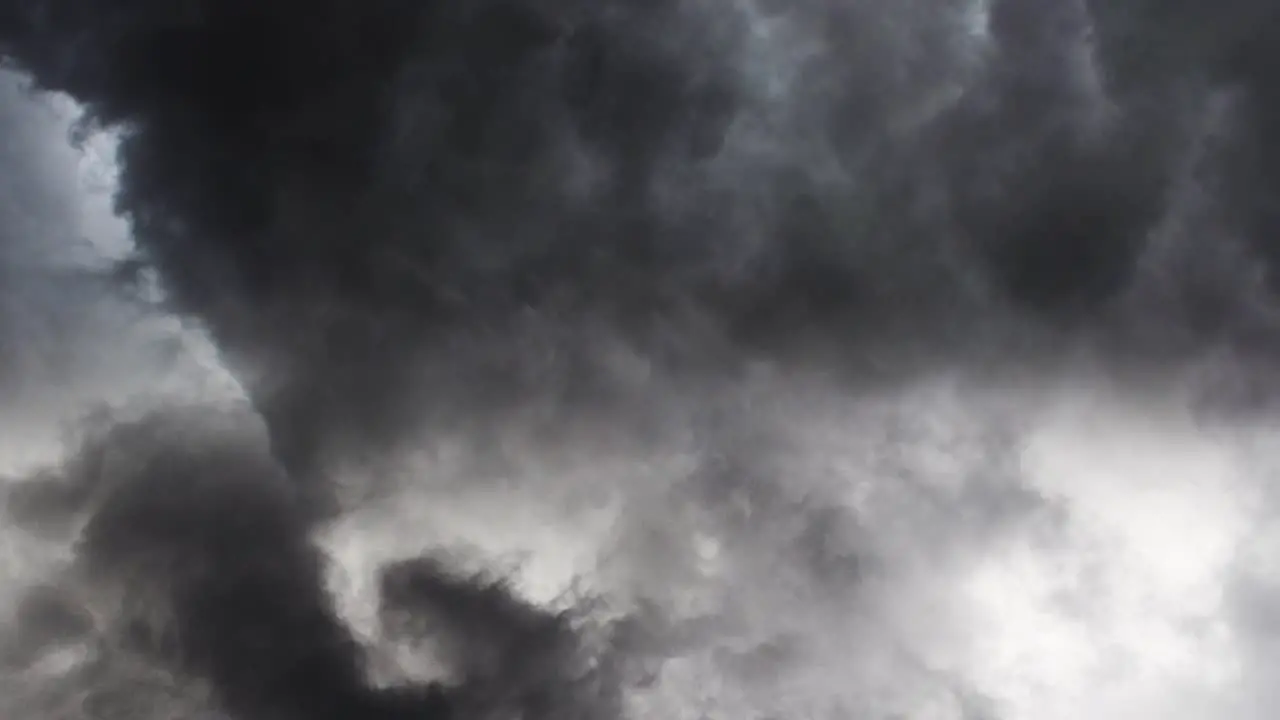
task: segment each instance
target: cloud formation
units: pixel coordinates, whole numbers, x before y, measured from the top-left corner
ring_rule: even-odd
[[[925,358],[1000,342],[1020,317],[1032,327],[1104,326],[1149,285],[1170,285],[1119,334],[1157,348],[1267,331],[1235,327],[1242,289],[1207,268],[1176,266],[1238,251],[1265,265],[1266,129],[1270,103],[1264,43],[1254,41],[1266,10],[1160,13],[1024,0],[923,6],[817,2],[704,7],[698,3],[402,3],[301,5],[90,3],[68,1],[13,5],[3,42],[8,56],[45,88],[66,92],[85,105],[92,122],[122,131],[120,209],[130,218],[142,258],[159,271],[173,307],[200,319],[253,385],[287,463],[307,466],[333,444],[386,439],[441,393],[414,393],[426,365],[445,363],[449,387],[490,387],[501,404],[546,384],[548,371],[588,384],[594,374],[581,327],[596,321],[676,368],[710,363],[707,335],[766,353],[785,351],[809,336],[848,347],[888,338],[916,340]],[[531,322],[552,323],[557,366],[550,371],[510,339]],[[1219,219],[1193,231],[1174,218],[1194,203]],[[1168,245],[1179,232],[1194,232],[1192,261]],[[1131,57],[1133,47],[1151,47],[1153,57]],[[457,382],[459,364],[479,377]]]
[[[582,523],[627,561],[592,568],[637,608],[655,602],[665,619],[641,622],[663,647],[695,628],[756,627],[791,603],[876,607],[875,587],[943,583],[971,551],[1061,510],[1017,474],[1018,410],[970,408],[977,432],[953,439],[902,408],[940,376],[1017,388],[1088,360],[1142,391],[1193,366],[1226,367],[1241,391],[1206,385],[1203,409],[1253,409],[1272,386],[1276,288],[1274,137],[1280,104],[1269,78],[1276,9],[1248,0],[1185,7],[1044,0],[909,2],[618,0],[211,2],[0,0],[0,52],[13,72],[83,108],[82,131],[118,136],[118,212],[129,222],[134,254],[112,267],[68,270],[65,292],[20,267],[52,246],[66,212],[51,193],[7,192],[0,227],[0,388],[39,387],[50,363],[24,360],[55,321],[89,307],[133,308],[105,292],[106,278],[141,291],[155,275],[159,310],[203,329],[255,411],[227,424],[215,410],[115,416],[9,504],[30,525],[60,524],[75,541],[65,604],[91,606],[136,583],[147,618],[107,610],[129,656],[177,672],[236,718],[484,715],[496,706],[536,715],[617,716],[658,649],[632,649],[622,619],[590,632],[498,579],[451,566],[432,529],[416,529],[366,591],[384,608],[363,632],[343,612],[321,561],[363,517],[391,523],[399,501],[446,525],[480,489],[513,494],[530,511]],[[740,701],[759,708],[788,694],[756,677],[799,653],[833,659],[841,649],[797,642],[815,628],[778,622],[748,650],[720,648],[707,663],[765,691]],[[379,632],[408,647],[423,621],[447,671],[380,689],[365,654]],[[47,186],[33,122],[12,114],[3,159],[15,189]],[[868,642],[866,678],[897,640],[862,616],[814,612]],[[581,481],[555,444],[614,467]],[[939,680],[949,704],[976,718],[967,690]],[[715,612],[674,610],[691,586]],[[848,472],[895,479],[897,490],[851,481]],[[812,459],[846,457],[850,445],[861,452],[837,473]],[[832,713],[875,695],[871,681]],[[870,518],[913,517],[910,532]],[[963,448],[932,462],[920,447]],[[581,492],[607,509],[573,510]],[[261,417],[264,437],[241,433]],[[917,660],[886,661],[893,675]]]

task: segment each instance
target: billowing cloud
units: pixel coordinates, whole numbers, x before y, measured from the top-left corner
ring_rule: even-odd
[[[1270,413],[1276,331],[1273,49],[1274,8],[1245,0],[1191,7],[1039,0],[899,2],[665,0],[299,3],[0,0],[0,53],[6,60],[3,215],[0,219],[0,389],[13,398],[13,437],[110,395],[109,409],[69,435],[65,459],[5,490],[21,543],[49,542],[30,601],[14,598],[16,624],[71,629],[13,636],[15,664],[34,662],[24,647],[80,646],[79,683],[97,673],[165,677],[178,707],[216,707],[240,720],[281,717],[580,716],[884,717],[1103,716],[1126,703],[1155,703],[1169,682],[1190,689],[1181,710],[1210,716],[1264,683],[1228,666],[1268,653],[1234,636],[1257,620],[1258,570],[1233,563],[1259,482],[1244,437]],[[111,144],[115,212],[86,202],[65,141],[73,106],[80,140]],[[1102,387],[1114,396],[1083,411],[1060,398]]]

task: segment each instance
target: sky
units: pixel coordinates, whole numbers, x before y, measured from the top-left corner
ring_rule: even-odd
[[[1275,273],[1272,56],[1264,31],[1280,14],[1247,0],[1160,12],[1143,2],[814,0],[544,2],[297,4],[0,3],[0,278],[0,714],[15,719],[356,720],[452,717],[935,720],[1196,720],[1270,717],[1279,666],[1280,496],[1276,496]]]

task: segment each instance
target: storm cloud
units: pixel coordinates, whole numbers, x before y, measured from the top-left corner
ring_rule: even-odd
[[[1194,344],[1269,330],[1238,327],[1234,280],[1193,277],[1155,249],[1191,193],[1221,219],[1186,240],[1217,256],[1233,245],[1266,267],[1268,93],[1264,43],[1256,40],[1269,14],[1246,7],[1173,13],[1008,0],[990,6],[807,2],[713,7],[692,3],[433,3],[291,4],[13,3],[3,41],[8,56],[42,88],[66,92],[87,108],[86,122],[121,132],[119,209],[130,219],[142,262],[158,269],[173,308],[199,318],[252,386],[287,463],[306,468],[336,445],[386,440],[439,400],[422,369],[445,364],[440,385],[473,388],[464,402],[507,404],[559,376],[591,386],[590,325],[602,325],[678,372],[725,369],[716,341],[754,353],[782,353],[807,340],[855,347],[892,337],[916,341],[925,360],[1010,341],[1011,325],[1075,329],[1109,325],[1138,288],[1160,282],[1176,285],[1129,323],[1163,326],[1169,335],[1142,344]],[[538,322],[537,339],[555,346],[554,369],[510,341]]]
[[[1277,93],[1269,74],[1280,57],[1267,39],[1280,14],[1266,3],[1175,4],[1032,0],[909,2],[629,0],[287,1],[0,0],[0,53],[15,78],[4,113],[26,92],[76,103],[78,137],[116,141],[115,208],[132,238],[128,251],[36,277],[30,259],[70,252],[65,221],[34,119],[7,114],[0,278],[0,389],[49,388],[88,371],[30,358],[42,332],[72,336],[164,317],[211,341],[202,362],[226,366],[249,407],[186,409],[129,403],[105,413],[103,428],[74,431],[65,460],[9,493],[15,522],[67,538],[71,560],[49,593],[99,619],[80,629],[143,664],[175,672],[237,719],[324,717],[623,716],[653,665],[688,642],[770,626],[752,650],[718,648],[710,665],[775,699],[790,697],[760,669],[833,660],[841,649],[797,641],[816,634],[789,606],[804,604],[866,642],[861,678],[902,639],[836,607],[890,608],[886,587],[941,588],[962,560],[1034,522],[1059,528],[1062,499],[1019,476],[1020,419],[1060,374],[1093,373],[1144,399],[1165,381],[1196,386],[1187,402],[1223,423],[1268,405],[1277,332]],[[604,583],[558,606],[524,597],[508,579],[453,555],[442,530],[472,504],[512,523],[583,522],[618,559],[589,567]],[[395,528],[397,551],[363,579],[377,613],[352,619],[325,563],[363,522]],[[431,671],[382,683],[378,644],[439,656]],[[916,416],[952,412],[928,390],[964,377],[957,439]],[[894,703],[861,686],[825,712],[888,714]],[[982,716],[964,683],[934,678],[962,717]],[[627,601],[615,614],[578,614],[606,584]],[[514,520],[476,498],[502,492],[541,520]],[[893,489],[867,490],[845,472],[893,479]],[[676,595],[703,593],[713,612],[679,607]],[[946,471],[913,449],[947,445]],[[462,532],[474,542],[503,532],[482,522]],[[910,533],[870,516],[910,517]],[[1018,399],[986,406],[991,386]],[[913,392],[926,392],[925,411],[908,410]],[[404,527],[407,506],[430,527]]]

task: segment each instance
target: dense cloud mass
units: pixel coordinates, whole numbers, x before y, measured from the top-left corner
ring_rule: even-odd
[[[43,88],[64,91],[88,107],[88,121],[121,129],[121,209],[132,221],[142,259],[159,269],[174,306],[205,321],[223,350],[250,375],[286,462],[305,467],[338,438],[385,440],[428,400],[412,390],[444,346],[470,357],[468,386],[484,386],[505,405],[556,373],[590,384],[589,324],[602,324],[671,365],[723,365],[705,357],[714,340],[774,353],[810,335],[846,346],[888,337],[929,338],[920,356],[1010,340],[990,328],[995,313],[1030,317],[1033,325],[1103,324],[1127,295],[1157,282],[1172,283],[1137,322],[1168,325],[1158,347],[1227,334],[1240,289],[1199,266],[1170,273],[1180,251],[1162,227],[1193,203],[1222,218],[1184,242],[1240,247],[1205,251],[1267,262],[1269,93],[1264,10],[1222,8],[1176,11],[1012,1],[981,6],[811,2],[714,7],[690,3],[413,3],[293,4],[14,3],[4,40],[7,54]],[[506,341],[539,321],[557,324],[556,365],[589,365],[545,370]],[[671,334],[699,336],[692,349]]]
[[[38,121],[14,110],[25,89],[4,86],[0,250],[0,391],[66,382],[80,367],[30,359],[32,331],[102,326],[73,308],[168,314],[205,331],[252,407],[116,411],[78,435],[65,462],[6,491],[15,524],[75,541],[59,578],[30,596],[32,636],[14,639],[14,658],[53,641],[45,624],[97,639],[99,660],[76,672],[109,674],[131,662],[180,689],[175,708],[213,707],[235,719],[640,716],[676,711],[631,703],[667,654],[774,619],[750,650],[717,647],[710,665],[760,694],[739,701],[773,717],[890,717],[894,704],[859,685],[829,708],[768,705],[809,683],[775,668],[841,658],[844,649],[798,642],[819,633],[802,618],[780,621],[802,602],[864,642],[859,678],[895,668],[893,632],[832,608],[892,606],[875,588],[937,575],[957,548],[984,548],[1032,517],[1053,526],[1058,500],[1017,480],[1018,410],[982,407],[959,413],[960,440],[883,405],[891,390],[951,372],[1025,389],[1080,359],[1135,392],[1199,362],[1225,363],[1230,382],[1202,378],[1200,403],[1216,412],[1265,405],[1278,333],[1280,90],[1271,82],[1280,9],[1256,0],[1191,3],[1071,0],[613,0],[337,1],[0,0],[0,55],[33,92],[66,96],[84,109],[76,132],[118,137],[117,209],[134,239],[130,257],[33,276],[29,260],[74,244],[47,229],[70,214],[49,196]],[[590,590],[558,606],[526,598],[505,580],[452,555],[442,531],[485,491],[585,527],[592,498],[616,511],[596,539],[619,556],[594,566],[627,607],[588,612]],[[401,553],[381,560],[364,624],[335,597],[325,555],[364,522],[394,526]],[[851,489],[823,462],[896,481],[849,511]],[[961,681],[939,680],[958,718],[989,717]],[[474,540],[539,521],[498,513],[467,533]],[[900,448],[945,444],[955,477]],[[870,521],[867,509],[915,519],[919,533]],[[437,656],[419,673],[382,653]],[[676,589],[690,590],[716,611],[679,606]],[[747,598],[724,588],[770,588]],[[423,519],[406,529],[405,506]]]

